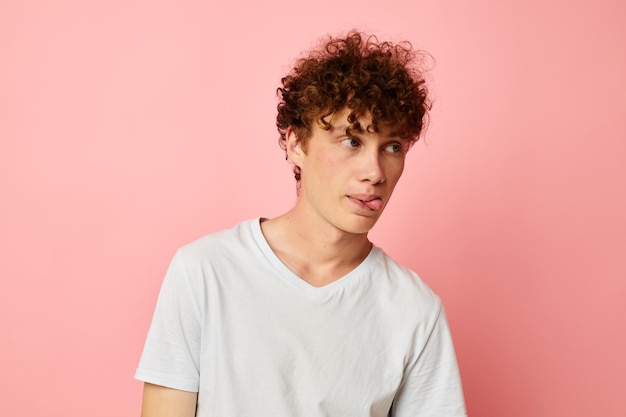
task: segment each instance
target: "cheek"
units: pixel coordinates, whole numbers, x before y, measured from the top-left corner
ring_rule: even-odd
[[[387,176],[390,181],[393,181],[393,183],[397,182],[402,174],[404,167],[404,160],[400,160],[402,161],[393,161],[389,164],[387,172]]]
[[[342,171],[346,169],[347,165],[345,161],[342,161],[338,158],[331,155],[326,156],[322,156],[314,160],[315,166],[313,168],[319,178],[328,178],[330,179],[338,177]]]

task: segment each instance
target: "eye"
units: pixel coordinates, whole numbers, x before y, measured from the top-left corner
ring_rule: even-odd
[[[390,144],[385,147],[385,151],[389,152],[390,153],[398,153],[402,152],[402,147],[400,144],[396,143],[392,144]]]
[[[348,138],[341,141],[341,144],[347,147],[353,147],[351,148],[357,147],[361,144],[360,143],[358,139],[354,138]]]

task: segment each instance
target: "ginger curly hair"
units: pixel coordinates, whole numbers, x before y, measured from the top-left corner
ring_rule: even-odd
[[[323,129],[331,129],[330,123],[324,118],[346,107],[351,110],[347,120],[351,125],[347,130],[359,128],[358,116],[369,112],[373,125],[367,128],[377,132],[380,124],[391,126],[400,138],[408,140],[410,146],[417,141],[425,125],[431,107],[423,69],[418,67],[421,62],[418,57],[424,57],[423,53],[414,51],[410,42],[393,43],[385,41],[381,42],[374,36],[351,30],[344,38],[330,37],[326,43],[299,59],[289,74],[281,79],[282,86],[277,89],[279,100],[276,124],[280,134],[279,143],[282,149],[286,150],[286,136],[289,128],[294,130],[302,142],[310,137],[312,124],[318,121]],[[300,178],[300,169],[295,165],[294,172],[297,182]]]

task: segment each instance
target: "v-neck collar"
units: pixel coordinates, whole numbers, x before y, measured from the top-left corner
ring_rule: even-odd
[[[361,277],[365,276],[364,271],[368,270],[369,266],[382,251],[374,245],[363,261],[348,273],[336,280],[326,285],[319,287],[310,284],[289,269],[272,250],[263,233],[260,224],[263,218],[257,218],[249,222],[252,234],[259,247],[267,259],[282,277],[289,283],[310,296],[318,298],[324,298],[340,290]]]

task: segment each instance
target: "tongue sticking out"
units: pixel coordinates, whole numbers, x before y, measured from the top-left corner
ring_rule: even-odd
[[[377,198],[369,201],[363,201],[363,204],[369,208],[370,209],[376,211],[380,210],[382,206],[382,200]]]

